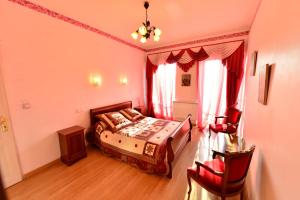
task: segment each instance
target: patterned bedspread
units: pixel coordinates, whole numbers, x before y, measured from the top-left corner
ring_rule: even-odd
[[[105,149],[109,148],[124,155],[149,163],[153,165],[160,165],[165,164],[166,154],[166,143],[168,138],[177,128],[180,124],[180,122],[171,121],[158,119],[154,118],[147,117],[126,127],[114,133],[108,130],[103,131],[100,135],[101,146]]]

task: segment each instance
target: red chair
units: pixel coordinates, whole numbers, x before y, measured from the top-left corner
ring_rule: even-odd
[[[187,176],[189,187],[188,195],[190,195],[192,189],[191,184],[191,178],[195,181],[201,186],[205,189],[214,194],[221,197],[222,200],[225,200],[225,197],[240,194],[240,199],[243,200],[243,192],[245,179],[249,168],[253,153],[255,149],[254,144],[250,149],[245,151],[239,152],[229,152],[221,153],[213,150],[213,160],[207,161],[203,163],[196,161],[196,167],[192,167],[187,169]],[[216,158],[217,155],[224,158],[224,162],[221,158]]]
[[[236,132],[238,127],[240,118],[242,113],[241,111],[237,109],[232,107],[233,108],[228,108],[227,112],[227,116],[216,116],[215,119],[215,124],[210,124],[209,127],[209,138],[210,140],[211,132],[212,131],[216,133],[220,132],[230,134],[232,134]],[[220,124],[218,124],[218,119],[223,119],[223,122]]]

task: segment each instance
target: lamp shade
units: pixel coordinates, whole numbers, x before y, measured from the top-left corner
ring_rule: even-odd
[[[158,35],[154,35],[153,39],[156,43],[157,42],[160,40],[160,36]]]
[[[144,36],[147,32],[147,28],[143,25],[139,27],[139,33]]]
[[[132,38],[136,40],[138,37],[138,32],[134,32],[131,34]]]
[[[141,37],[140,42],[145,43],[146,43],[147,40],[146,37]]]
[[[162,32],[161,31],[161,30],[157,28],[154,30],[154,34],[157,36],[160,36]]]

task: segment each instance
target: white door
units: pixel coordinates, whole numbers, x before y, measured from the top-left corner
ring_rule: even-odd
[[[15,142],[12,127],[10,121],[10,119],[6,95],[1,72],[0,68],[0,169],[3,183],[5,188],[6,188],[22,180],[22,176],[18,159]]]

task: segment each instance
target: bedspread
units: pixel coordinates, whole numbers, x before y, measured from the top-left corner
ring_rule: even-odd
[[[171,121],[158,119],[149,117],[145,117],[145,118],[126,127],[116,132],[112,132],[108,130],[104,130],[100,135],[100,143],[101,147],[104,151],[109,153],[116,152],[120,153],[121,157],[128,156],[132,159],[135,159],[143,162],[143,166],[148,163],[152,164],[154,166],[159,166],[160,170],[160,173],[165,173],[167,169],[166,163],[166,146],[167,140],[171,134],[175,131],[180,124],[180,122]]]

